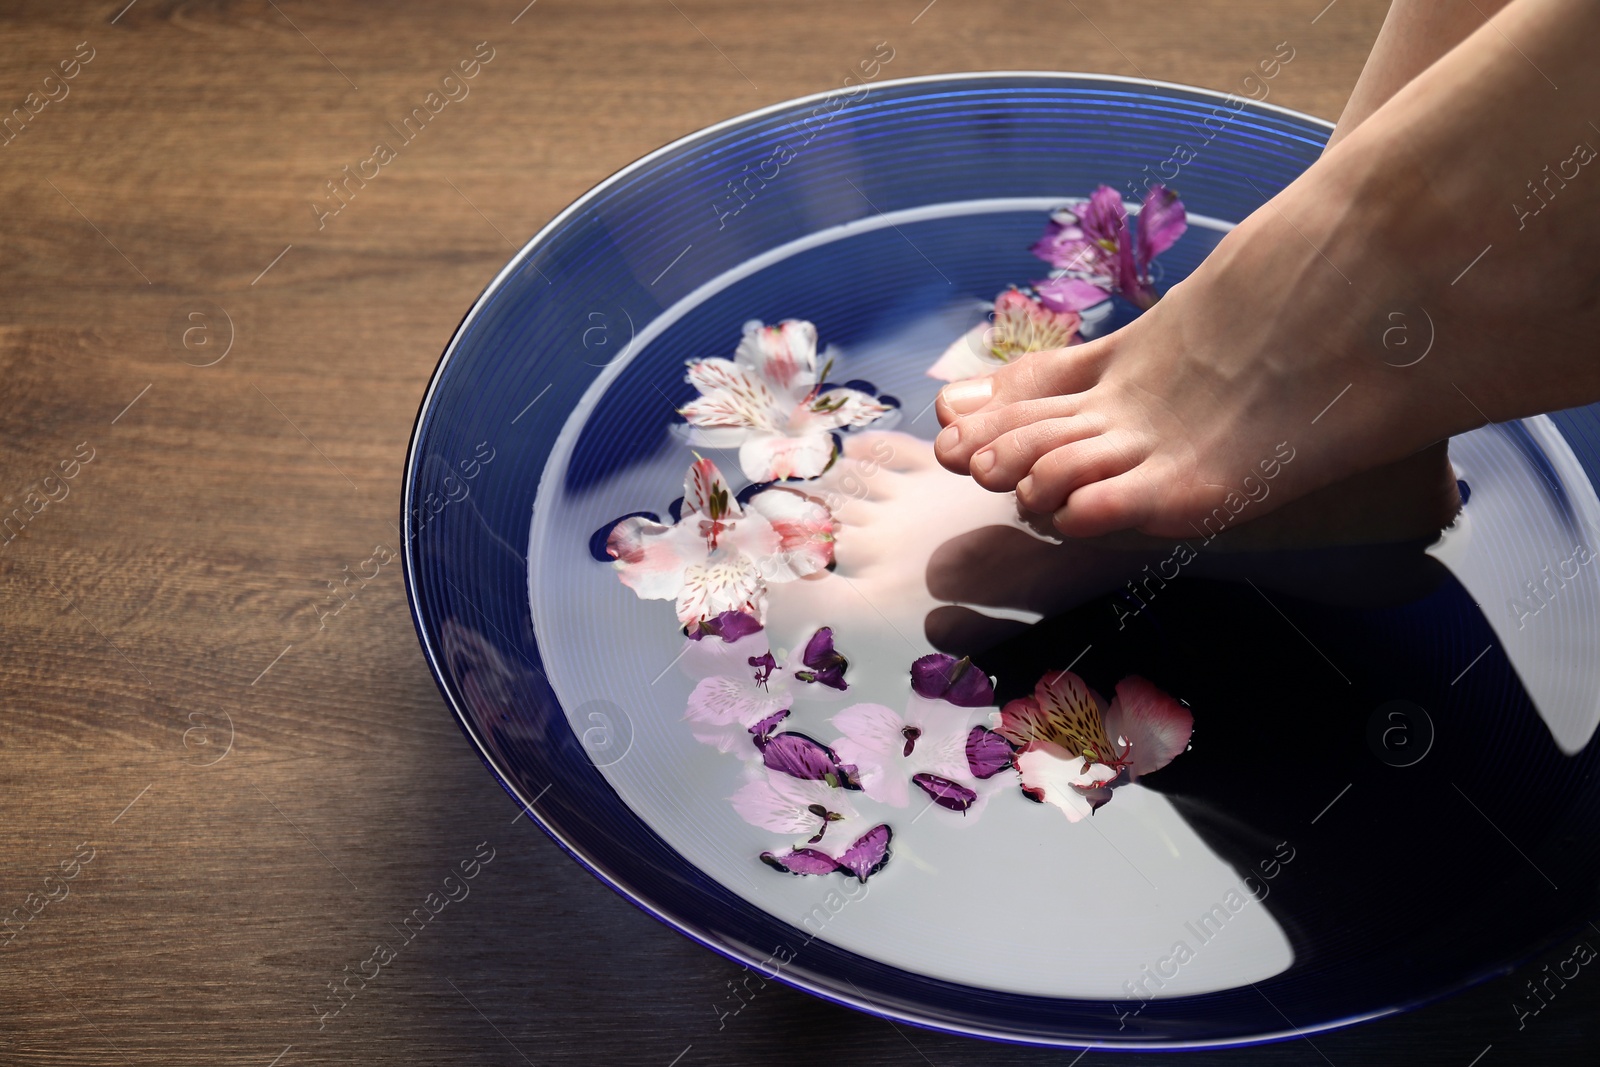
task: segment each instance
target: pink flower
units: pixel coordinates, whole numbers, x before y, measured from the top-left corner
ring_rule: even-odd
[[[752,482],[819,477],[835,459],[834,430],[868,425],[893,409],[867,393],[845,387],[820,391],[823,382],[817,371],[816,329],[810,322],[787,320],[777,326],[749,324],[732,360],[710,358],[689,362],[687,379],[702,395],[679,410],[693,429],[692,440],[707,447],[739,447],[741,469]]]
[[[1002,710],[996,732],[1018,748],[1013,764],[1021,775],[1023,792],[1033,800],[1058,806],[1072,822],[1080,819],[1111,799],[1110,783],[1125,772],[1131,781],[1162,768],[1186,748],[1193,729],[1193,717],[1185,707],[1142,678],[1130,677],[1119,682],[1110,707],[1074,673],[1059,670],[1040,679],[1032,696],[1011,701]]]
[[[764,621],[767,585],[795,580],[825,569],[833,560],[834,519],[825,505],[797,491],[777,487],[756,494],[743,506],[732,496],[715,464],[701,458],[689,470],[680,520],[671,527],[638,515],[621,521],[609,532],[606,547],[622,582],[643,599],[674,599],[679,622],[692,629],[728,611],[740,612]]]
[[[928,376],[947,381],[986,376],[1027,353],[1065,347],[1075,342],[1082,318],[1075,310],[1056,310],[1012,287],[999,295],[988,318],[954,342],[927,372]]]
[[[1089,198],[1058,210],[1032,252],[1054,268],[1050,278],[1033,284],[1046,307],[1063,312],[1079,311],[1119,293],[1140,308],[1150,308],[1158,298],[1151,274],[1152,260],[1176,241],[1187,228],[1185,207],[1173,191],[1161,185],[1152,186],[1143,202],[1136,225],[1131,229],[1120,194],[1103,184]]]

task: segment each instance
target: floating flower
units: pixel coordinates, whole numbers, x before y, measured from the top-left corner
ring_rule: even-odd
[[[1181,704],[1145,680],[1133,676],[1119,682],[1110,707],[1074,673],[1059,670],[1040,679],[1032,696],[1011,701],[1002,709],[996,734],[1017,748],[1012,763],[1021,775],[1023,792],[1031,799],[1059,807],[1071,821],[1077,821],[1111,799],[1110,784],[1126,771],[1129,781],[1162,768],[1186,748],[1194,725],[1191,713]],[[968,754],[975,752],[987,767],[998,754],[987,738],[969,738]]]
[[[834,519],[825,505],[795,490],[774,487],[756,494],[743,506],[732,496],[719,470],[710,460],[700,459],[688,471],[680,520],[672,527],[639,515],[621,520],[611,531],[605,544],[622,581],[642,599],[675,599],[678,620],[692,631],[729,612],[745,614],[759,622],[765,619],[767,583],[791,581],[823,570],[833,562]]]
[[[787,320],[776,326],[749,323],[733,359],[709,358],[689,362],[687,379],[702,394],[678,411],[694,429],[692,440],[710,447],[738,447],[741,469],[752,482],[818,477],[835,461],[834,431],[867,425],[893,410],[890,405],[858,389],[826,386],[827,367],[818,376],[815,325],[801,320]]]
[[[1087,201],[1073,203],[1055,212],[1043,236],[1032,248],[1034,254],[1055,268],[1049,279],[1033,283],[1045,307],[1062,312],[1081,311],[1117,293],[1144,310],[1158,300],[1150,270],[1154,258],[1172,245],[1187,229],[1185,207],[1174,192],[1162,185],[1152,186],[1144,200],[1135,225],[1131,229],[1121,195],[1107,185],[1100,185]]]
[[[951,345],[926,373],[933,378],[950,381],[986,376],[1027,353],[1065,347],[1075,342],[1083,318],[1074,310],[1052,309],[1039,299],[1012,288],[998,296],[986,321],[978,324]]]

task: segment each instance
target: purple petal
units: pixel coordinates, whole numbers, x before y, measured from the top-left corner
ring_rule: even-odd
[[[1014,748],[1004,737],[981,726],[974,726],[968,735],[965,748],[969,769],[980,780],[987,779],[1013,765]]]
[[[837,860],[837,869],[846,870],[856,875],[859,881],[863,882],[883,868],[890,858],[889,844],[893,833],[887,824],[880,824],[859,837]]]
[[[994,704],[994,687],[987,675],[967,657],[956,658],[941,652],[921,657],[913,663],[911,670],[913,690],[920,696],[931,699],[941,699],[961,707],[985,707]]]
[[[808,642],[801,661],[808,670],[795,671],[794,677],[803,682],[820,684],[842,691],[849,688],[843,677],[849,661],[836,651],[833,642],[833,633],[830,627],[822,627],[817,630]]]
[[[1172,190],[1160,184],[1151,187],[1143,203],[1137,224],[1139,267],[1145,273],[1154,257],[1169,248],[1187,229],[1185,206]]]
[[[1070,277],[1056,278],[1031,282],[1044,307],[1055,312],[1077,312],[1105,301],[1111,296],[1110,292],[1088,280]]]
[[[764,764],[768,769],[806,780],[824,781],[835,788],[860,789],[857,767],[851,764],[841,764],[837,755],[832,749],[802,734],[784,731],[759,744]]]
[[[812,875],[832,873],[840,869],[840,864],[831,857],[820,851],[808,848],[799,848],[780,854],[765,852],[760,854],[761,861],[777,870],[796,875]]]
[[[701,621],[697,626],[691,627],[688,637],[693,640],[700,640],[707,636],[720,637],[725,643],[731,643],[763,629],[762,625],[754,616],[735,610],[730,610],[721,613],[713,618]]]
[[[763,719],[748,729],[758,749],[763,748],[776,728],[790,714],[789,710],[785,709]]]
[[[974,790],[951,780],[926,772],[920,772],[912,776],[912,782],[924,791],[933,803],[949,810],[964,812],[976,802],[978,795]]]
[[[747,657],[747,661],[750,666],[755,668],[754,680],[762,689],[766,689],[769,680],[777,665],[771,650],[758,657]]]

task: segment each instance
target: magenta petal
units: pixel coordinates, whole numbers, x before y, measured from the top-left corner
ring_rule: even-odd
[[[791,713],[786,709],[778,712],[761,720],[749,728],[748,732],[750,733],[758,749],[763,748],[778,725]]]
[[[1117,683],[1114,700],[1103,716],[1106,733],[1114,742],[1125,738],[1129,747],[1121,756],[1126,762],[1130,779],[1159,770],[1187,748],[1193,729],[1193,716],[1186,707],[1151,683],[1137,676],[1130,676]]]
[[[849,688],[843,676],[848,666],[848,660],[834,649],[833,632],[830,627],[822,627],[815,632],[808,642],[803,654],[802,661],[807,670],[794,671],[794,677],[803,682],[820,684],[843,691]]]
[[[961,707],[986,707],[994,703],[993,686],[988,676],[967,657],[958,658],[942,653],[935,653],[920,657],[911,666],[912,688],[920,696],[931,699],[941,699]]]
[[[883,868],[891,858],[889,848],[892,832],[888,824],[880,824],[859,837],[838,859],[837,869],[846,870],[856,875],[859,881],[863,882]]]
[[[949,810],[964,812],[976,802],[978,795],[974,790],[951,780],[926,772],[920,772],[912,776],[912,782],[924,791],[933,803]]]
[[[783,732],[758,743],[765,765],[768,769],[806,780],[824,781],[836,788],[861,789],[856,765],[841,764],[837,755],[832,749],[802,734],[789,732]]]
[[[1032,283],[1042,305],[1048,309],[1057,312],[1077,312],[1103,302],[1111,297],[1109,291],[1087,280],[1069,277],[1041,280]]]
[[[1120,243],[1126,235],[1126,213],[1121,195],[1109,186],[1102,184],[1095,189],[1088,201],[1077,213],[1081,227],[1089,238],[1096,241],[1110,241]]]
[[[1154,185],[1150,190],[1143,203],[1137,222],[1139,268],[1146,272],[1153,258],[1172,246],[1187,229],[1185,206],[1173,191],[1162,185]]]
[[[825,853],[809,848],[798,848],[779,854],[764,852],[760,854],[761,861],[777,870],[796,875],[815,875],[832,873],[840,869],[840,864]]]
[[[1002,736],[981,726],[974,726],[968,735],[965,747],[967,762],[972,774],[980,780],[987,779],[1012,766],[1014,747]]]

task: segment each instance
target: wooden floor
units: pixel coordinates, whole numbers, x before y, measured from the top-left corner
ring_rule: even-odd
[[[402,458],[422,390],[454,326],[515,247],[591,184],[651,149],[718,119],[839,84],[858,58],[889,42],[893,76],[1012,67],[1114,72],[1233,90],[1284,41],[1295,57],[1271,84],[1270,101],[1335,118],[1384,14],[1381,0],[1003,0],[536,0],[340,4],[290,0],[12,1],[0,13],[0,252],[0,514],[17,516],[0,537],[0,915],[0,1064],[295,1065],[317,1063],[534,1064],[1068,1064],[1073,1054],[1018,1050],[900,1028],[773,987],[720,1026],[715,1009],[738,968],[669,932],[583,873],[517,811],[468,749],[425,669],[393,563],[335,617],[318,621],[330,585],[396,540]],[[1195,1063],[1443,1063],[1553,1063],[1561,1052],[1595,1047],[1600,977],[1580,979],[1519,1033],[1511,1006],[1533,968],[1411,1017]],[[452,904],[341,1008],[332,988],[372,965],[373,949],[462,862],[479,864],[467,898]],[[369,157],[391,121],[437,90],[453,99],[334,215],[325,184]],[[1172,1061],[1089,1052],[1083,1067]],[[452,90],[442,80],[465,60],[476,74]]]

